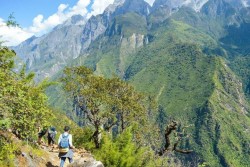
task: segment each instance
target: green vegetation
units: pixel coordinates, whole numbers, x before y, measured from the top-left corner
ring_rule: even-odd
[[[39,125],[46,125],[50,117],[51,117],[50,110],[47,106],[47,97],[44,92],[46,87],[50,85],[45,81],[39,84],[35,84],[33,80],[34,74],[30,73],[31,74],[25,75],[24,68],[18,73],[14,72],[14,61],[15,53],[7,48],[2,48],[0,51],[0,64],[1,62],[0,71],[0,109],[1,121],[5,122],[6,126],[9,123],[5,121],[7,120],[11,121],[9,125],[12,130],[19,138],[23,139],[27,139],[31,140],[36,133],[36,127]]]
[[[45,93],[45,89],[53,83],[51,82],[43,81],[38,84],[33,81],[34,75],[33,73],[25,74],[25,68],[21,68],[20,72],[16,72],[15,67],[16,68],[14,60],[15,56],[15,52],[3,46],[0,50],[0,126],[0,166],[15,166],[14,161],[21,153],[21,149],[34,157],[39,157],[44,156],[44,152],[36,148],[34,144],[37,139],[37,127],[40,126],[46,129],[50,126],[56,127],[58,133],[62,133],[65,125],[71,126],[73,135],[83,135],[82,130],[72,121],[60,112],[50,108],[47,103],[48,99]],[[32,145],[30,147],[26,144]]]
[[[102,146],[99,151],[95,150],[93,153],[95,154],[96,158],[101,160],[104,164],[105,166],[116,167],[118,166],[123,167],[151,167],[160,166],[165,163],[167,162],[168,158],[162,158],[156,155],[153,151],[146,147],[138,147],[133,141],[133,134],[131,130],[131,128],[128,128],[120,135],[114,140],[111,140],[109,134],[105,134],[103,138],[102,145]]]
[[[248,98],[250,97],[250,79],[249,81],[250,75],[250,57],[246,55],[247,56],[244,56],[234,57],[229,65],[232,70],[239,76],[243,83],[243,85],[244,91]]]
[[[40,125],[41,126],[46,126],[52,115],[51,111],[48,107],[47,102],[47,97],[44,92],[46,87],[50,85],[48,82],[44,81],[39,84],[35,84],[33,80],[34,74],[30,73],[31,74],[26,75],[24,71],[25,67],[18,73],[14,71],[15,64],[14,62],[15,52],[5,47],[0,49],[0,122],[1,126],[0,133],[0,143],[1,147],[0,158],[0,163],[7,165],[13,165],[12,163],[19,146],[12,142],[7,135],[7,130],[11,130],[18,138],[27,140],[32,141],[37,138],[37,132],[36,128]]]
[[[133,35],[135,33],[146,34],[147,30],[147,26],[146,19],[143,17],[136,13],[126,13],[126,14],[119,16],[118,16],[114,19],[114,23],[113,23],[115,27],[118,31],[117,35],[124,35],[125,37],[129,37]],[[112,26],[111,26],[112,28],[114,27]]]
[[[204,55],[197,45],[176,42],[167,35],[156,40],[148,46],[138,51],[136,57],[133,62],[127,70],[125,74],[127,79],[139,90],[155,96],[157,101],[163,106],[165,111],[167,111],[167,115],[172,116],[178,115],[179,119],[191,117],[190,112],[195,108],[202,105],[210,95],[210,94],[213,89],[212,77],[215,66],[214,57],[208,57]],[[165,43],[169,43],[169,45],[165,45]]]
[[[10,134],[3,134],[2,130],[1,132],[0,130],[0,149],[1,147],[0,154],[0,166],[10,166],[10,167],[14,166],[14,164],[15,154],[20,151],[20,145],[17,144],[12,141],[10,141],[11,136],[8,135]]]

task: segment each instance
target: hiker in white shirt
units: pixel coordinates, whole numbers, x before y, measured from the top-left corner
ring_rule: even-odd
[[[70,129],[69,126],[65,126],[64,129],[64,133],[60,135],[58,142],[59,148],[59,153],[58,157],[59,156],[61,160],[60,165],[60,167],[63,167],[66,159],[67,158],[69,159],[69,163],[72,163],[73,161],[73,150],[72,150],[74,147],[72,143],[72,136],[69,132]]]

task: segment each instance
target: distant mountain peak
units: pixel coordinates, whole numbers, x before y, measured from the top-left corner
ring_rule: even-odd
[[[87,18],[81,15],[74,15],[72,16],[64,22],[61,24],[60,24],[53,29],[53,30],[57,30],[61,28],[63,28],[69,26],[75,25],[76,26],[82,26],[86,24],[87,20]]]
[[[118,7],[123,5],[125,1],[126,0],[115,0],[113,4],[111,4],[106,8],[104,12],[109,13],[113,13],[116,9]]]
[[[142,0],[115,0],[113,4],[110,5],[105,9],[104,14],[108,15],[108,16],[112,15],[114,16],[127,13],[130,12],[134,12],[145,16],[149,15],[151,11],[151,7],[146,1]]]
[[[250,5],[250,1],[248,0],[242,0],[242,3],[244,7],[249,7]]]
[[[85,16],[84,18],[82,15],[73,15],[72,17],[67,20],[63,23],[64,27],[66,25],[73,25],[71,24],[76,25],[84,25],[85,24],[87,20]]]
[[[157,8],[163,6],[167,6],[173,9],[179,8],[183,6],[187,6],[193,8],[196,12],[200,11],[200,10],[203,6],[203,5],[209,1],[210,0],[156,0],[154,3],[154,8]]]
[[[241,0],[241,3],[243,7],[250,7],[250,0]]]
[[[115,4],[122,4],[126,1],[124,0],[115,0],[114,3]]]
[[[189,7],[193,9],[197,12],[199,12],[202,8],[207,2],[214,1],[212,0],[155,0],[154,5],[153,5],[155,9],[156,9],[163,6],[167,6],[171,8],[172,9],[176,9],[180,8],[184,6]],[[250,0],[221,0],[226,3],[231,4],[231,6],[239,8],[244,7],[249,7],[250,5]]]

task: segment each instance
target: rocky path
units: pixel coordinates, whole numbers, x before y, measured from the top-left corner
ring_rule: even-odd
[[[74,149],[74,163],[70,164],[69,163],[67,159],[64,166],[71,167],[103,167],[103,165],[100,161],[96,161],[92,155],[87,151],[83,149]],[[47,152],[49,159],[47,160],[46,167],[59,167],[60,161],[60,160],[58,157],[58,149],[51,150],[47,147],[42,148]]]

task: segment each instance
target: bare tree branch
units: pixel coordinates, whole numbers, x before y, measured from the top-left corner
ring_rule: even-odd
[[[185,132],[185,128],[187,128],[191,126],[192,125],[186,126],[183,128],[181,133],[177,132],[176,131],[178,123],[176,121],[172,121],[171,124],[167,125],[165,132],[165,145],[163,149],[158,152],[159,157],[160,156],[162,156],[168,151],[174,151],[185,154],[188,154],[194,151],[192,150],[182,150],[177,148],[177,147],[179,143],[182,139]],[[170,140],[170,136],[173,132],[177,139],[175,143],[174,144],[172,149],[170,148],[171,144]]]

